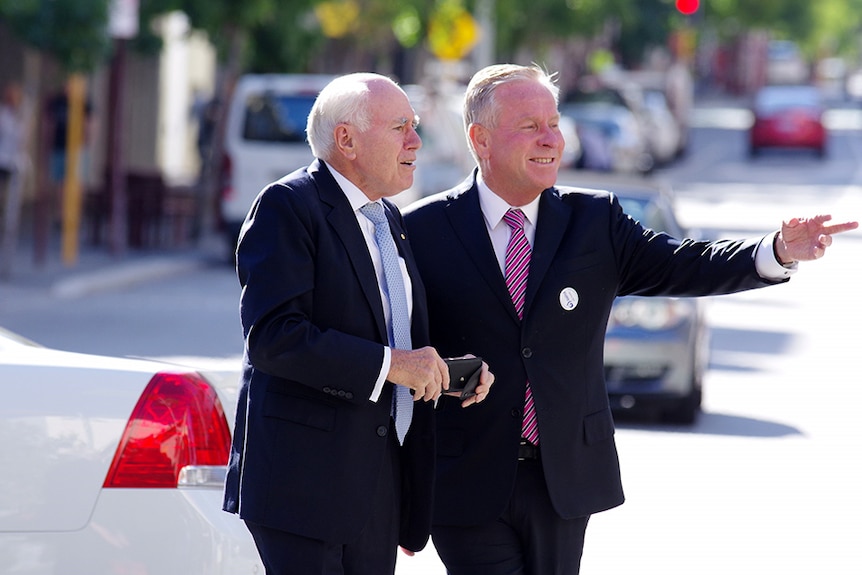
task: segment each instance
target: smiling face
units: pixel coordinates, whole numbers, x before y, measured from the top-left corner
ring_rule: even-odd
[[[404,92],[394,84],[383,80],[369,82],[368,104],[370,125],[366,131],[360,131],[355,125],[343,124],[336,129],[336,143],[344,155],[345,163],[340,162],[335,167],[362,190],[372,200],[395,195],[412,186],[415,168],[416,154],[422,143],[416,130],[418,119]]]
[[[554,96],[545,85],[537,81],[524,79],[510,82],[498,87],[495,94],[496,123],[491,127],[473,123],[468,131],[478,158],[482,177],[493,191],[513,206],[525,205],[534,199],[544,190],[555,184],[565,142],[559,127],[560,117]]]

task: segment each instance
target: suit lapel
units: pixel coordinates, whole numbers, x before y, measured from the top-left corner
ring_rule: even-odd
[[[571,217],[571,208],[562,202],[558,196],[555,187],[543,192],[540,200],[538,220],[531,259],[525,302],[524,316],[527,316],[532,301],[535,297],[539,287],[548,271],[555,255],[563,239]]]
[[[326,218],[335,234],[339,237],[355,271],[357,279],[369,305],[373,311],[382,343],[388,343],[388,338],[383,307],[376,274],[361,230],[348,200],[326,167],[318,159],[309,168],[309,172],[316,184],[322,202],[331,208]]]
[[[473,261],[478,271],[493,293],[507,310],[514,321],[520,322],[498,263],[489,237],[479,201],[478,191],[475,181],[476,171],[473,176],[463,183],[461,187],[455,190],[446,209],[446,213],[453,228],[458,236],[464,251]]]

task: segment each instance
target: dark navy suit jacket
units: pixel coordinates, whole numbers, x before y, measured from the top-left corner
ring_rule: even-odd
[[[732,292],[769,285],[756,274],[753,256],[757,241],[707,243],[677,239],[647,230],[626,215],[613,194],[594,190],[551,188],[542,192],[522,322],[517,317],[483,220],[474,174],[458,187],[410,206],[404,212],[411,243],[427,293],[432,343],[444,357],[473,353],[483,358],[497,378],[487,400],[465,411],[457,407],[457,401],[443,397],[437,410],[437,478],[434,524],[467,525],[495,520],[504,511],[515,482],[525,383],[530,381],[537,410],[542,464],[554,509],[564,518],[581,517],[619,505],[624,500],[612,418],[603,375],[603,350],[606,326],[614,298],[624,295],[702,296]],[[579,299],[573,310],[562,305],[570,293],[573,288]]]
[[[369,400],[382,363],[387,332],[377,279],[364,237],[347,199],[324,164],[318,161],[269,186],[258,195],[244,224],[237,249],[237,270],[242,289],[240,312],[246,345],[233,444],[225,490],[224,509],[259,524],[332,543],[348,542],[358,535],[368,517],[389,435],[392,384],[387,383],[377,403]],[[434,429],[431,403],[416,402],[411,428],[401,452],[403,485],[400,545],[416,551],[428,541],[434,471]],[[403,232],[403,220],[394,205],[384,200],[397,246],[406,263],[413,287],[412,333],[414,348],[428,344],[425,292]]]

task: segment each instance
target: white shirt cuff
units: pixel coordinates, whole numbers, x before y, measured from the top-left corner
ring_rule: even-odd
[[[776,281],[788,278],[798,271],[798,264],[795,262],[788,266],[784,266],[778,261],[774,251],[773,242],[778,231],[764,237],[757,247],[755,254],[755,265],[757,273],[764,279]]]
[[[375,386],[369,399],[373,402],[377,402],[382,392],[385,381],[391,365],[391,349],[388,347],[384,347],[384,355],[382,367]]]

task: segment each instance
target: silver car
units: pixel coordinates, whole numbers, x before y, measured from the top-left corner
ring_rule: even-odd
[[[653,415],[668,423],[693,424],[701,408],[704,375],[709,363],[709,331],[705,321],[705,301],[701,298],[681,298],[628,296],[616,298],[607,329],[604,350],[605,379],[612,408],[617,413],[634,412]],[[685,231],[675,217],[671,192],[645,180],[636,179],[631,181],[617,180],[594,183],[577,182],[577,186],[606,189],[617,195],[624,211],[647,227],[680,238],[693,236]]]

